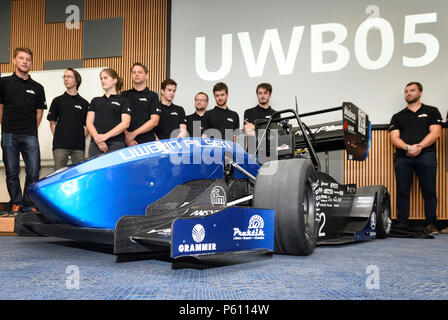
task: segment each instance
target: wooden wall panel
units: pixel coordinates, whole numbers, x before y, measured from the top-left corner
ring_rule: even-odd
[[[123,42],[123,57],[84,60],[84,67],[112,67],[124,78],[126,88],[131,87],[130,72],[130,66],[137,61],[146,64],[150,70],[150,78],[148,85],[153,91],[158,91],[161,83],[166,77],[166,72],[168,8],[168,0],[86,0],[85,11],[85,20],[101,19],[105,18],[124,17],[123,39],[116,39]],[[12,56],[14,48],[21,46],[30,47],[34,54],[34,71],[43,70],[44,61],[57,60],[78,60],[82,58],[83,21],[80,24],[80,29],[68,30],[64,23],[45,24],[45,0],[18,0],[12,2],[11,41],[11,64],[0,64],[1,73],[13,72]]]
[[[393,164],[393,158],[394,148],[391,143],[389,138],[389,134],[387,130],[376,130],[372,132],[372,143],[369,157],[365,162],[349,161],[344,154],[344,183],[355,183],[359,186],[374,185],[383,185],[387,187],[391,196],[392,217],[396,219],[396,189],[395,176]],[[437,159],[438,163],[437,182],[438,207],[437,212],[438,219],[448,220],[448,196],[448,176],[446,169],[447,131],[443,128],[442,136],[437,142]],[[424,203],[418,183],[418,179],[414,176],[411,194],[410,215],[411,219],[421,220],[425,219],[424,210]]]
[[[11,40],[10,47],[11,49],[10,64],[0,64],[2,72],[14,72],[14,67],[12,63],[13,55],[13,50],[17,47],[30,47],[34,53],[33,70],[37,71],[43,69],[44,61],[53,60],[74,60],[82,58],[82,42],[83,22],[80,23],[80,29],[70,30],[66,28],[65,23],[61,23],[45,24],[45,0],[20,0],[12,2],[11,33]]]
[[[88,20],[119,17],[124,17],[123,44],[123,57],[100,59],[86,59],[84,62],[84,67],[100,67],[107,66],[115,69],[125,80],[125,88],[131,87],[130,72],[130,68],[134,62],[138,61],[147,65],[150,70],[148,86],[153,90],[158,92],[161,82],[166,78],[167,34],[167,29],[168,19],[167,14],[168,6],[166,0],[88,0],[86,3],[85,14],[85,19]]]

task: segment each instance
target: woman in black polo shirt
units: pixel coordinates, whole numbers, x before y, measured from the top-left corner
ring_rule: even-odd
[[[92,138],[89,148],[89,157],[94,157],[99,155],[126,147],[124,131],[129,127],[131,116],[131,106],[128,99],[118,95],[123,85],[123,81],[118,75],[116,71],[111,69],[105,69],[100,73],[101,85],[105,92],[104,96],[94,98],[89,106],[87,115],[86,126]]]

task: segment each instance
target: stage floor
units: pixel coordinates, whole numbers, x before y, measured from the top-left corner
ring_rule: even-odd
[[[70,241],[54,238],[0,237],[0,300],[34,299],[39,300],[69,300],[73,299],[102,300],[116,299],[121,300],[147,299],[168,300],[182,299],[187,300],[302,300],[319,299],[332,300],[365,299],[422,299],[448,299],[448,235],[438,235],[433,239],[404,239],[392,238],[339,246],[318,247],[311,256],[304,257],[275,255],[271,254],[239,256],[229,261],[220,261],[205,265],[198,263],[177,262],[165,257],[156,257],[146,260],[130,261],[118,263],[110,248],[102,246],[89,246]]]

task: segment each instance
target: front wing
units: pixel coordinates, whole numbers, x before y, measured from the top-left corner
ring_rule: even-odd
[[[188,256],[199,256],[231,252],[258,251],[273,251],[274,239],[274,227],[275,215],[274,210],[261,209],[245,207],[229,207],[212,214],[200,217],[181,217],[176,219],[171,223],[143,230],[142,217],[125,216],[117,225],[116,235],[120,236],[120,230],[129,226],[135,218],[141,221],[133,225],[142,231],[134,230],[134,234],[129,237],[131,243],[140,248],[145,248],[150,251],[164,249],[169,250],[172,258],[176,258]],[[120,248],[116,247],[115,251],[119,254],[123,252]],[[125,251],[129,252],[129,247]]]

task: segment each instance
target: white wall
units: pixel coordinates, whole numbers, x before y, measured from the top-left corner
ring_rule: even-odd
[[[446,34],[448,27],[448,0],[411,1],[407,0],[314,0],[281,0],[277,1],[245,0],[212,1],[208,0],[172,0],[171,77],[178,82],[176,103],[185,107],[187,114],[194,111],[194,95],[201,90],[212,96],[212,86],[221,80],[229,86],[229,107],[243,116],[244,110],[257,104],[255,92],[256,85],[262,82],[270,82],[273,86],[272,106],[278,109],[294,107],[294,96],[298,95],[300,113],[340,106],[343,101],[351,101],[368,113],[373,124],[387,124],[394,113],[405,107],[403,96],[404,86],[411,81],[421,81],[424,87],[423,102],[438,107],[445,119],[448,105],[448,46]],[[215,105],[212,97],[210,108]],[[326,118],[313,121],[331,120]]]

